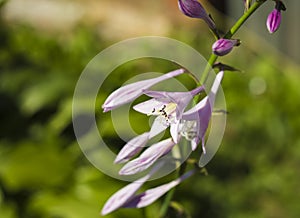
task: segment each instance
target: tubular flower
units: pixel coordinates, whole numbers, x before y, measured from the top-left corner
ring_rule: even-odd
[[[178,5],[181,12],[187,16],[193,18],[197,18],[202,19],[206,22],[210,29],[212,29],[215,33],[216,27],[216,26],[214,22],[211,18],[207,13],[202,5],[196,0],[178,0]]]
[[[234,46],[238,46],[240,43],[240,41],[236,39],[223,39],[223,38],[218,40],[212,45],[212,49],[213,53],[219,56],[223,56],[227,54],[232,50]]]
[[[101,212],[102,215],[105,215],[121,207],[131,199],[140,188],[154,173],[158,171],[162,164],[158,164],[146,175],[143,177],[135,181],[124,187],[117,192],[108,199]]]
[[[113,195],[106,203],[102,210],[101,215],[105,215],[114,211],[120,208],[140,208],[145,207],[151,204],[167,192],[173,188],[178,185],[183,181],[191,176],[195,173],[195,170],[192,170],[186,173],[177,179],[163,185],[158,186],[154,188],[146,190],[145,192],[139,194],[135,194],[147,180],[158,170],[160,166],[158,164],[150,173],[140,179],[135,181],[124,187]]]
[[[165,155],[173,148],[175,144],[171,138],[167,138],[169,139],[164,140],[152,145],[145,150],[139,157],[131,161],[124,165],[124,166],[119,172],[120,175],[131,175],[136,174],[143,171],[147,169],[151,166],[161,157]]]
[[[183,113],[183,112],[194,96],[204,90],[203,85],[189,92],[174,92],[152,91],[147,91],[143,92],[148,96],[153,98],[132,107],[137,111],[149,115],[156,115],[157,117],[154,122],[151,128],[149,137],[151,138],[164,130],[170,126],[179,122]],[[171,131],[172,138],[176,144],[177,142],[177,136]]]
[[[148,89],[152,86],[160,82],[184,73],[184,69],[180,69],[168,73],[163,75],[156,78],[141,81],[127,85],[124,86],[116,90],[108,96],[108,97],[102,106],[102,107],[105,113],[106,112],[116,108],[122,105],[130,102],[142,95],[144,90]]]
[[[205,145],[205,135],[208,128],[212,113],[214,105],[216,94],[220,86],[224,73],[224,71],[220,71],[217,75],[213,84],[210,92],[208,96],[203,99],[194,107],[184,113],[182,117],[183,123],[183,128],[178,130],[186,139],[191,141],[191,146],[194,151],[201,140],[202,143],[202,149],[204,153],[206,152]],[[190,128],[186,128],[186,125],[190,125],[192,123],[193,126]]]
[[[115,163],[124,163],[126,162],[142,150],[147,143],[149,139],[149,132],[147,132],[137,136],[132,139],[126,144],[125,144],[121,150],[118,154],[114,162]]]

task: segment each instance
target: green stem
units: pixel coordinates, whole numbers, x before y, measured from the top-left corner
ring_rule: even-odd
[[[230,29],[225,35],[223,38],[230,39],[239,29],[245,22],[261,5],[267,1],[265,0],[256,0],[258,1],[254,2],[251,6],[239,19]],[[218,58],[219,57],[212,53],[210,57],[202,75],[198,84],[199,85],[204,84],[206,81],[211,68]]]
[[[174,188],[170,191],[169,191],[165,198],[163,203],[160,209],[159,214],[159,218],[164,218],[166,215],[168,209],[170,205],[170,204],[175,192],[175,188]],[[180,166],[178,173],[178,177],[182,176],[184,173],[186,169],[187,165],[186,161],[185,163],[184,161]],[[187,141],[186,142],[187,144]]]
[[[164,202],[161,208],[160,209],[159,214],[159,218],[164,218],[166,214],[171,201],[175,192],[175,188],[173,188],[173,189],[169,191],[164,200]]]

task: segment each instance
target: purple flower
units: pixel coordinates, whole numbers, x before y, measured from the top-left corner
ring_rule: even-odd
[[[268,16],[266,24],[267,26],[268,31],[271,33],[273,33],[278,30],[279,27],[281,22],[281,11],[275,8]]]
[[[155,115],[159,116],[155,119],[151,128],[149,137],[151,138],[161,132],[167,128],[172,124],[177,124],[180,120],[184,110],[194,96],[204,90],[204,86],[200,86],[193,90],[188,92],[174,92],[152,91],[145,91],[144,93],[150,97],[152,97],[152,99],[141,103],[132,107],[137,111],[149,115]],[[173,134],[171,130],[171,134],[175,143],[177,143],[177,136]]]
[[[136,193],[147,180],[157,171],[160,166],[156,166],[150,173],[138,180],[126,186],[117,192],[112,196],[110,198],[106,203],[102,210],[101,215],[105,215],[123,207],[128,207],[141,208],[149,205],[159,198],[167,192],[179,184],[186,179],[193,175],[196,172],[193,170],[189,171],[177,179],[173,181],[163,185],[147,190],[145,192],[136,195]]]
[[[216,27],[216,26],[214,22],[207,13],[202,5],[196,0],[178,0],[178,4],[179,8],[183,14],[192,18],[198,18],[202,19],[206,22],[210,29],[212,29],[215,33]]]
[[[169,139],[164,140],[152,145],[145,150],[139,157],[131,161],[124,165],[122,169],[119,172],[120,175],[132,175],[143,171],[147,169],[151,166],[161,157],[165,155],[173,148],[175,144],[171,138],[167,138]]]
[[[203,99],[196,105],[192,108],[184,113],[183,112],[182,119],[182,127],[179,127],[178,130],[186,139],[191,141],[192,148],[194,151],[201,140],[202,144],[202,149],[204,153],[206,152],[205,145],[205,135],[208,128],[211,117],[216,95],[222,80],[225,71],[220,71],[217,75],[213,84],[210,92],[208,96]]]
[[[142,150],[147,143],[149,139],[149,132],[145,132],[147,133],[144,133],[135,137],[129,141],[126,145],[124,145],[120,152],[118,154],[114,162],[115,163],[122,163],[126,162]]]
[[[212,49],[213,53],[219,56],[223,56],[227,54],[232,50],[234,46],[238,46],[240,43],[240,41],[235,39],[223,39],[223,38],[218,40],[212,45]]]
[[[166,193],[173,188],[178,185],[183,181],[191,176],[195,173],[195,170],[191,170],[180,177],[179,178],[168,183],[151,189],[149,189],[142,193],[130,199],[123,207],[132,208],[142,208],[148,206]]]
[[[162,163],[156,165],[148,174],[124,187],[117,192],[108,199],[101,212],[102,215],[105,215],[121,207],[126,203],[133,197],[137,190],[139,190],[142,185],[156,172],[157,172],[162,165]]]
[[[183,73],[184,71],[183,69],[179,69],[168,73],[163,75],[156,78],[141,81],[127,85],[124,86],[116,90],[112,93],[111,93],[102,106],[102,107],[105,113],[106,112],[116,108],[122,105],[132,101],[142,95],[144,90],[148,89],[155,84],[167,79],[174,77]]]

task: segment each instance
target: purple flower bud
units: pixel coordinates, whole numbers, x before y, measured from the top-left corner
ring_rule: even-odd
[[[223,56],[227,54],[232,50],[234,46],[238,46],[240,43],[240,41],[235,39],[219,39],[213,44],[212,49],[213,53],[219,56]]]
[[[178,6],[182,13],[189,17],[194,18],[199,18],[204,20],[212,30],[216,30],[216,27],[214,22],[207,13],[202,5],[196,0],[178,0]]]
[[[266,24],[267,26],[267,28],[270,33],[274,33],[279,28],[281,21],[281,11],[275,8],[268,16]]]

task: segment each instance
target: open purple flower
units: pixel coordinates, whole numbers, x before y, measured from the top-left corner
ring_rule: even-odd
[[[184,111],[187,106],[195,95],[196,95],[205,89],[201,86],[193,90],[188,92],[174,92],[152,91],[145,91],[144,93],[150,97],[153,97],[150,100],[143,102],[133,107],[136,111],[149,115],[156,115],[157,117],[154,122],[151,128],[149,138],[153,137],[167,128],[171,125],[179,122]],[[175,143],[177,143],[177,137],[171,130],[171,134]]]
[[[177,129],[186,139],[191,141],[192,148],[194,151],[196,147],[201,140],[202,144],[202,149],[204,153],[206,152],[205,145],[205,135],[208,128],[211,117],[216,95],[222,80],[225,71],[220,71],[217,75],[213,84],[210,92],[208,96],[201,100],[199,103],[189,110],[183,113],[182,118],[182,126]]]
[[[216,32],[216,26],[214,22],[211,18],[207,13],[202,5],[196,0],[178,0],[178,6],[182,13],[189,17],[193,18],[197,18],[202,19],[206,22],[210,29]]]
[[[105,113],[106,112],[116,108],[122,105],[130,102],[142,95],[144,90],[148,89],[152,86],[160,82],[184,73],[184,69],[180,69],[165,74],[156,78],[145,80],[130,84],[124,86],[116,90],[108,96],[108,97],[102,106],[102,107]]]

